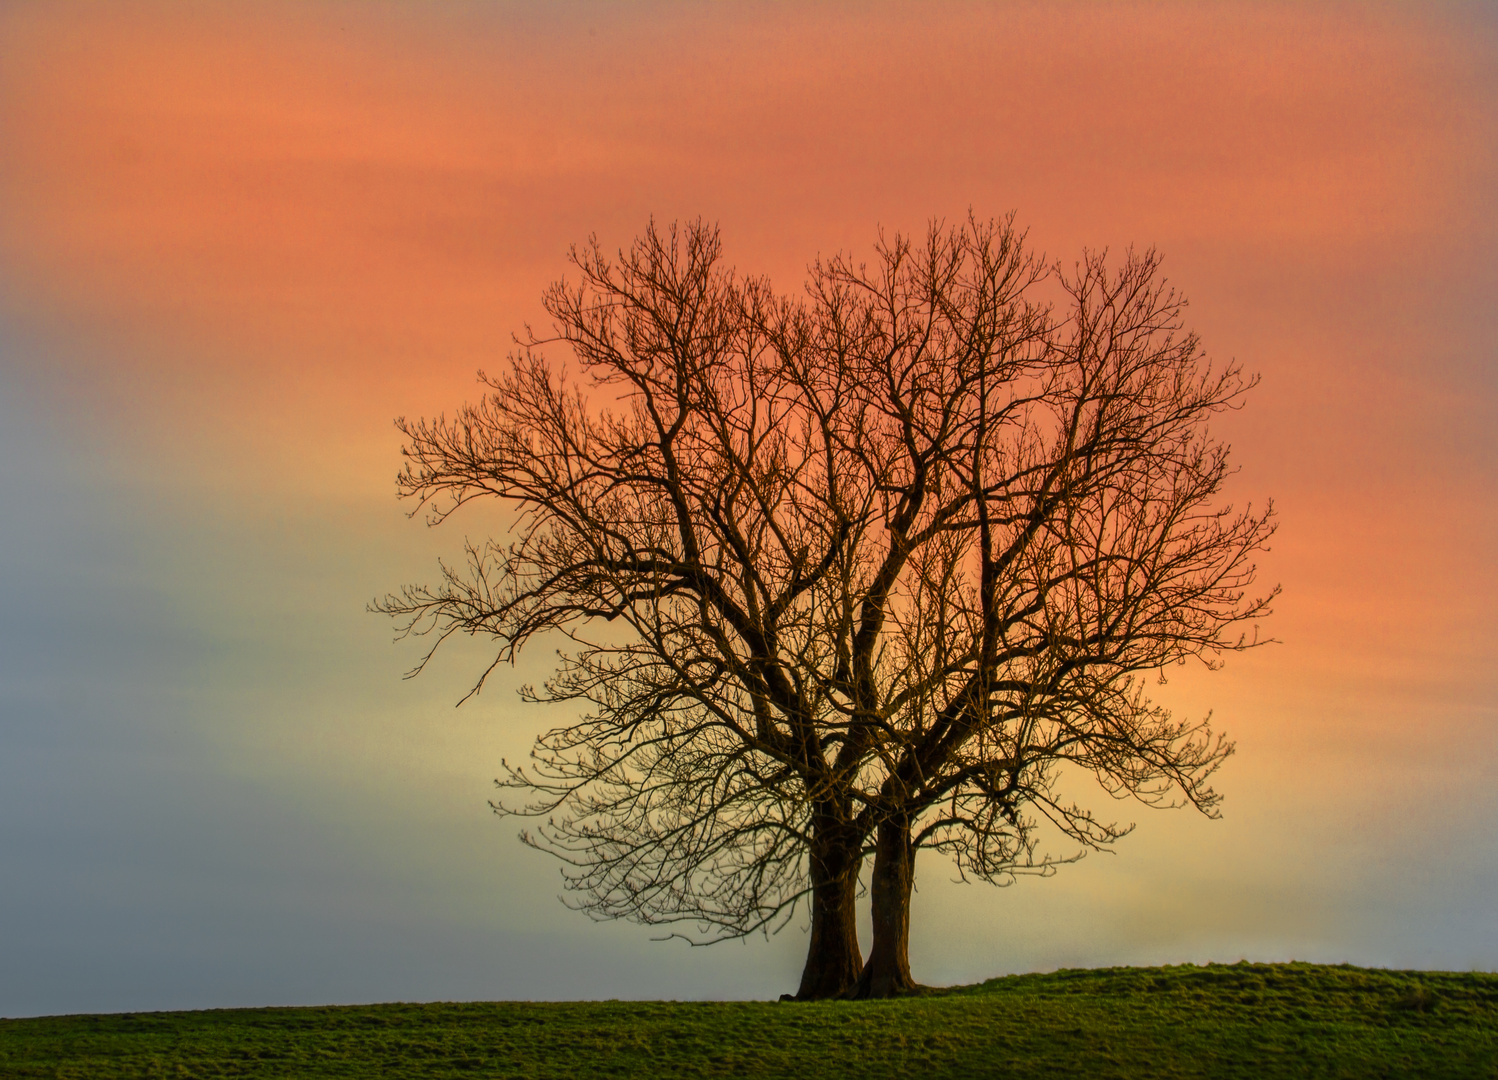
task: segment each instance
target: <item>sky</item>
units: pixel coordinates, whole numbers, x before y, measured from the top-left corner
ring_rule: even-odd
[[[482,506],[429,530],[395,498],[399,416],[432,416],[476,397],[475,371],[498,366],[577,242],[626,247],[650,219],[717,221],[730,264],[794,291],[817,254],[869,251],[878,233],[1014,211],[1034,247],[1067,264],[1088,248],[1156,247],[1208,351],[1262,376],[1246,407],[1214,428],[1234,447],[1233,500],[1275,499],[1281,527],[1259,573],[1285,590],[1264,630],[1278,640],[1212,671],[1173,671],[1158,700],[1227,731],[1239,748],[1220,775],[1223,819],[1121,803],[1106,808],[1138,827],[1115,851],[1006,888],[959,884],[938,855],[918,862],[910,956],[917,979],[937,985],[1067,966],[1293,959],[1416,968],[1498,970],[1498,271],[1498,21],[1489,5],[1198,3],[1081,4],[71,3],[16,0],[0,17],[0,1015],[392,1000],[771,997],[795,987],[805,949],[804,920],[774,937],[696,949],[631,923],[596,924],[559,903],[559,870],[486,806],[501,756],[518,757],[560,715],[514,693],[549,670],[541,649],[456,709],[487,657],[481,643],[449,649],[416,681],[400,678],[420,654],[364,605],[504,526],[503,513]]]

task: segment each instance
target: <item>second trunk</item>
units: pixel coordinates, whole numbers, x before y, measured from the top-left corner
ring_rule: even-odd
[[[882,822],[878,828],[870,893],[871,897],[873,940],[870,953],[852,993],[855,998],[887,997],[919,989],[910,972],[908,955],[910,911],[915,850],[912,845],[909,820],[902,815]]]

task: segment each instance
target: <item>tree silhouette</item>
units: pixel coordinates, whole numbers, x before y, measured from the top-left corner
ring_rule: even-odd
[[[1090,253],[1068,274],[1028,254],[1011,218],[879,242],[871,267],[840,257],[814,264],[798,299],[722,268],[718,230],[700,223],[647,232],[614,260],[594,241],[571,255],[580,280],[555,284],[543,295],[554,333],[526,336],[484,398],[451,418],[399,423],[408,460],[398,486],[438,523],[471,499],[493,495],[518,513],[509,537],[468,546],[466,564],[376,603],[408,633],[483,635],[499,643],[490,672],[539,634],[563,642],[558,672],[531,698],[588,704],[584,717],[539,737],[529,767],[506,766],[498,809],[545,819],[523,839],[560,857],[574,904],[596,917],[685,924],[705,941],[779,929],[808,900],[812,935],[797,996],[886,995],[914,988],[906,955],[915,852],[926,846],[949,852],[963,873],[994,881],[1057,864],[1038,847],[1037,822],[1048,821],[1083,850],[1107,845],[1126,832],[1061,795],[1067,775],[1083,769],[1112,793],[1217,812],[1208,779],[1232,746],[1150,702],[1142,687],[1168,665],[1254,645],[1241,627],[1267,612],[1268,597],[1251,599],[1252,555],[1272,533],[1270,513],[1216,504],[1230,465],[1206,424],[1252,386],[1236,366],[1213,367],[1179,323],[1183,302],[1161,282],[1154,254],[1128,255],[1116,272]],[[873,951],[862,961],[854,917],[861,869],[872,851]],[[574,375],[541,353],[565,345],[580,367]]]

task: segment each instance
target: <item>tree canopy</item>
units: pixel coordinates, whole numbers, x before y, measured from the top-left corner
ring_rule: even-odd
[[[676,924],[705,940],[779,929],[808,902],[812,935],[798,996],[898,993],[914,986],[907,959],[910,891],[919,848],[944,850],[964,874],[997,883],[1112,842],[1127,831],[1076,800],[1067,778],[1089,773],[1109,793],[1218,813],[1209,778],[1233,748],[1202,720],[1179,720],[1148,697],[1147,684],[1172,665],[1251,647],[1273,593],[1253,595],[1254,559],[1273,531],[1271,510],[1222,503],[1230,458],[1208,420],[1241,402],[1254,380],[1207,359],[1153,253],[1086,254],[1069,270],[1031,255],[1011,217],[880,240],[867,264],[842,255],[814,262],[799,296],[725,268],[718,229],[700,222],[647,231],[613,258],[595,241],[571,253],[575,275],[544,292],[551,332],[525,336],[481,400],[446,418],[398,422],[407,444],[398,488],[439,523],[470,500],[492,496],[516,512],[508,536],[468,544],[465,563],[375,604],[409,633],[480,635],[497,643],[491,671],[539,636],[564,642],[556,675],[528,696],[583,705],[580,718],[539,736],[529,765],[505,768],[498,808],[539,818],[524,840],[561,858],[572,902],[596,917]],[[861,869],[871,854],[874,946],[864,960],[854,917]],[[1074,846],[1059,857],[1038,843],[1043,822]]]

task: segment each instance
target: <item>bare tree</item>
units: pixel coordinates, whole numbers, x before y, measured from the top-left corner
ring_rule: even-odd
[[[540,736],[529,768],[506,768],[500,809],[545,818],[525,841],[559,856],[577,905],[596,917],[694,925],[704,940],[778,929],[809,899],[812,937],[798,997],[896,993],[912,987],[906,950],[914,854],[923,845],[949,851],[964,871],[992,881],[1055,863],[1036,849],[1035,813],[1087,848],[1108,844],[1124,832],[1059,797],[1064,767],[1089,769],[1111,792],[1216,810],[1207,779],[1231,747],[1149,703],[1140,679],[1173,663],[1254,644],[1231,629],[1268,609],[1246,595],[1270,516],[1213,504],[1228,471],[1226,450],[1207,436],[1207,417],[1237,402],[1248,385],[1235,367],[1215,371],[1179,327],[1180,301],[1159,283],[1154,256],[1130,257],[1116,274],[1090,255],[1072,276],[1055,273],[1067,318],[1032,298],[1049,274],[1006,219],[879,244],[873,269],[839,258],[813,266],[805,297],[795,302],[721,268],[718,232],[700,223],[645,235],[613,261],[594,242],[571,257],[581,280],[552,286],[543,299],[556,333],[526,339],[482,402],[447,420],[400,422],[409,461],[399,485],[439,522],[470,499],[495,495],[520,515],[508,541],[469,545],[466,565],[375,604],[411,633],[488,635],[500,644],[491,671],[540,633],[568,640],[557,674],[532,698],[589,703],[585,718]],[[854,915],[860,869],[872,849],[875,942],[864,964]],[[583,371],[580,380],[541,356],[548,344],[567,345]]]

